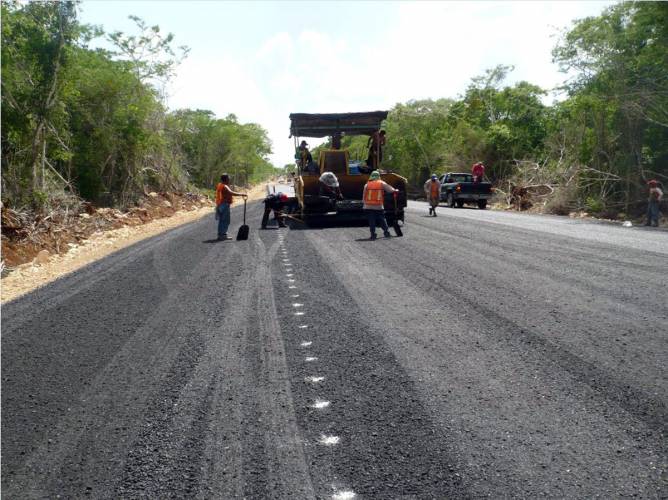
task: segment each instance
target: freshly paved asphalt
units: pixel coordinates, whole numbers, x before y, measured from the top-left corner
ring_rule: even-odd
[[[2,307],[2,498],[328,498],[409,498],[548,497],[571,498],[667,497],[668,235],[666,231],[512,213],[440,208],[438,218],[427,217],[425,204],[410,203],[403,237],[370,241],[365,227],[326,227],[259,230],[260,205],[250,206],[250,241],[207,242],[215,234],[214,220],[204,220],[141,242]],[[240,207],[233,209],[233,231],[239,225]]]

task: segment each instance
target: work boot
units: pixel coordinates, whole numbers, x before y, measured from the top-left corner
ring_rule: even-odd
[[[384,233],[384,237],[387,238],[391,237],[391,233],[389,231],[385,231]]]
[[[436,217],[437,215],[434,209],[433,214],[433,216]]]
[[[370,240],[376,240],[377,238],[376,234],[374,232],[372,235],[371,233]]]
[[[429,215],[432,215],[433,212],[433,208],[430,208],[429,211]]]

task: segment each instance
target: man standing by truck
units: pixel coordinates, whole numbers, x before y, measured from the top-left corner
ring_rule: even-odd
[[[431,178],[425,182],[424,186],[424,190],[427,198],[430,205],[429,214],[431,215],[436,216],[436,208],[440,201],[440,196],[441,184],[438,179],[436,174],[432,174]]]
[[[370,239],[373,240],[377,239],[376,232],[376,226],[380,225],[386,238],[391,236],[387,222],[384,216],[384,193],[394,193],[399,192],[388,184],[381,180],[379,171],[375,170],[370,174],[368,181],[364,187],[363,194],[363,210],[367,217],[369,224],[371,234]]]
[[[485,168],[482,162],[478,162],[473,165],[472,169],[473,183],[476,184],[482,182],[484,177]]]

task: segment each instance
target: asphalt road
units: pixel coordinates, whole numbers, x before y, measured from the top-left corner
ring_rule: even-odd
[[[332,227],[259,230],[260,205],[250,206],[250,241],[208,242],[215,233],[214,220],[204,220],[141,242],[2,307],[2,498],[315,498],[577,498],[667,498],[668,235],[666,231],[522,214],[441,208],[437,218],[426,217],[426,204],[410,203],[403,237],[370,241],[365,227]],[[240,207],[233,209],[233,231],[239,225]]]

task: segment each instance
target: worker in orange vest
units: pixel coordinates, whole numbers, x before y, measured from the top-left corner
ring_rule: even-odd
[[[431,215],[436,216],[436,207],[439,205],[440,199],[441,184],[438,179],[436,174],[432,174],[431,178],[426,181],[424,185],[424,190],[427,197],[430,205],[429,214]]]
[[[367,217],[371,233],[370,240],[376,240],[376,226],[380,225],[386,238],[391,236],[387,222],[384,216],[384,197],[385,193],[395,193],[399,191],[380,179],[380,172],[374,169],[369,176],[369,180],[364,187],[363,194],[363,210]]]
[[[230,208],[233,201],[233,196],[240,196],[247,199],[247,194],[233,191],[229,186],[230,179],[228,174],[222,174],[216,189],[216,218],[218,221],[218,240],[221,241],[229,240],[233,239],[226,234],[230,223]]]

